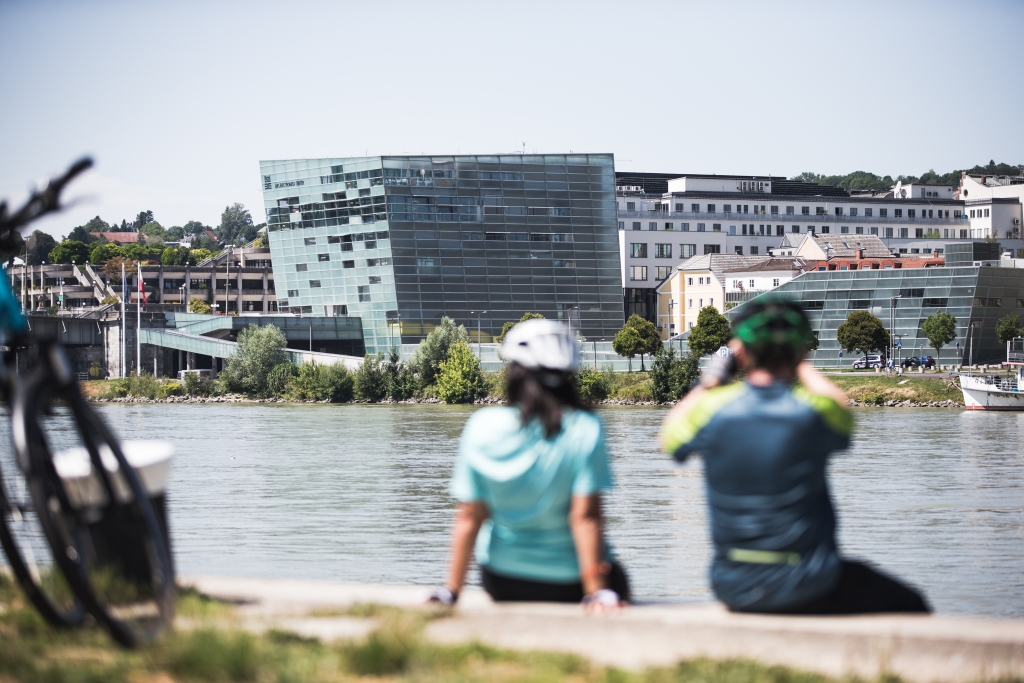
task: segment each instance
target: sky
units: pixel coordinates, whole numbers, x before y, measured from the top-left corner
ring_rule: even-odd
[[[17,206],[32,187],[87,153],[97,165],[67,192],[77,203],[35,226],[59,237],[94,216],[118,223],[148,208],[165,228],[194,219],[215,227],[225,206],[241,201],[263,222],[258,160],[394,154],[614,152],[617,171],[794,175],[803,171],[836,174],[860,170],[892,175],[954,170],[989,161],[1024,164],[1024,63],[1017,56],[1024,24],[1024,2],[571,2],[518,0],[502,2],[281,2],[73,2],[0,0],[0,196]]]

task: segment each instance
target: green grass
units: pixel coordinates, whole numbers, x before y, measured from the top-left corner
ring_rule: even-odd
[[[174,631],[157,644],[131,652],[118,647],[94,625],[73,631],[56,631],[47,626],[27,605],[7,575],[0,574],[0,681],[21,681],[25,683],[113,683],[226,682],[279,683],[354,681],[440,681],[620,683],[824,683],[833,680],[820,675],[743,660],[715,661],[701,659],[637,673],[596,666],[577,656],[555,653],[506,651],[476,643],[440,646],[424,641],[421,631],[427,620],[444,617],[448,611],[419,612],[363,604],[344,611],[345,615],[376,618],[381,626],[363,640],[326,643],[285,631],[271,630],[258,635],[237,628],[232,607],[185,588],[179,600],[179,613],[200,625],[195,629]]]
[[[962,405],[963,401],[962,392],[957,388],[951,388],[946,380],[935,377],[919,376],[889,377],[873,374],[829,376],[829,379],[846,392],[850,398],[863,402],[881,404],[889,400],[909,400],[918,402],[941,401],[952,401]]]

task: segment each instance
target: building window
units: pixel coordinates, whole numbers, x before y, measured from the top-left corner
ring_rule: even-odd
[[[795,213],[795,207],[793,206],[787,206],[786,209],[786,215],[794,215]]]
[[[700,208],[699,204],[694,203],[692,204],[691,205],[691,211],[694,212],[699,212]]]
[[[721,232],[721,224],[713,224],[713,231],[716,232]]]
[[[829,234],[830,232],[830,226],[824,225],[823,225],[821,229],[821,233],[824,234]]]
[[[629,211],[635,211],[636,209],[635,202],[627,202],[626,205],[626,210]]]
[[[647,281],[647,266],[630,266],[630,281]]]
[[[720,245],[716,244],[704,244],[704,254],[717,254],[721,253]]]
[[[885,237],[888,238],[893,238],[893,228],[891,227],[886,227],[885,230]]]
[[[834,210],[834,214],[837,216],[842,216],[843,214],[843,207],[835,207]]]
[[[961,240],[962,239],[966,239],[968,236],[968,231],[967,229],[963,229],[959,231]]]
[[[655,244],[655,258],[672,258],[672,244]]]
[[[759,253],[759,247],[755,246],[751,246],[751,247],[750,251],[751,255],[758,255]]]
[[[773,287],[777,287],[776,288],[780,286],[780,279],[778,278],[774,278],[773,281]]]
[[[908,238],[909,236],[909,229],[907,228],[900,228],[900,238]]]
[[[703,285],[704,283],[704,279],[703,277],[699,277],[698,279],[698,283],[699,285]]]
[[[308,285],[312,288],[320,288],[321,286],[321,281],[319,280],[310,280]]]
[[[785,232],[785,230],[784,225],[777,225],[776,228],[776,236],[783,236]]]
[[[647,243],[630,243],[630,258],[647,258]]]
[[[705,224],[703,223],[697,223],[697,231],[700,232],[704,232],[705,230]]]
[[[675,206],[675,211],[678,212],[682,212],[683,210],[684,204],[680,203],[676,203]]]
[[[776,205],[772,205],[770,208],[770,213],[776,216],[779,212],[779,207]]]
[[[914,209],[908,209],[907,214],[909,219],[910,218],[915,218],[916,216],[916,210]]]
[[[902,209],[894,209],[894,217],[899,218],[903,217],[902,216]]]
[[[362,286],[358,286],[358,298],[359,302],[370,302],[371,298],[368,285],[364,285]]]
[[[632,222],[632,230],[637,231],[641,230],[641,222],[637,221],[633,221],[635,222]]]
[[[810,215],[810,207],[806,206],[802,206],[804,207],[801,207],[801,214],[804,215]]]
[[[692,277],[689,277],[688,280],[688,286],[693,286],[694,282]],[[692,304],[691,305],[692,307]]]
[[[693,307],[693,299],[691,298],[689,299],[688,300],[688,308],[692,309]],[[692,282],[692,277],[691,280]]]
[[[674,229],[674,224],[671,222],[666,222],[665,225],[665,230],[668,231],[673,231]]]
[[[870,230],[870,234],[873,235],[877,236],[879,234],[879,230],[878,227],[871,227]]]
[[[841,226],[841,234],[849,234],[850,230],[849,231],[849,226]]]
[[[312,245],[316,245],[316,238],[314,237],[308,237],[304,238],[304,245],[308,246]]]
[[[623,221],[618,221],[618,229],[620,230],[624,230],[625,228],[625,222]]]
[[[714,204],[708,204],[707,207],[707,212],[710,213],[714,213],[716,209],[716,205]]]
[[[808,226],[807,231],[808,234],[813,235],[815,234],[815,226],[811,225],[813,226]]]
[[[681,223],[681,231],[688,232],[690,229],[690,224],[688,223]]]
[[[342,262],[342,265],[343,269],[351,269],[355,267],[355,263],[354,260],[346,260]]]
[[[649,222],[648,227],[649,231],[656,231],[657,229],[657,222]]]
[[[731,213],[732,205],[730,204],[724,204],[723,207],[723,212],[726,213]]]
[[[984,208],[984,217],[990,217],[990,209],[986,208],[985,210]]]
[[[741,246],[735,246],[734,249],[736,255],[743,255],[743,247]]]
[[[693,257],[696,253],[696,244],[680,244],[680,258],[684,259]]]
[[[792,225],[791,228],[791,232],[795,234],[799,234],[800,230],[798,225]]]
[[[858,214],[858,209],[853,207],[850,210],[849,215],[852,216],[857,216]]]
[[[864,213],[865,217],[872,217],[873,213],[873,209],[871,208],[865,208]]]
[[[369,276],[369,284],[373,285],[374,284],[381,284],[382,280],[380,276]]]
[[[318,254],[318,261],[322,262],[326,262],[330,260],[329,255],[329,254],[324,253],[326,254]]]
[[[955,219],[959,219],[963,216],[960,210],[954,210],[953,214]]]
[[[712,297],[710,298],[709,299],[709,306],[714,306],[714,298]]]
[[[671,276],[672,270],[672,266],[658,266],[655,268],[656,272],[656,278],[659,282]]]
[[[755,290],[755,280],[751,279],[749,281],[749,289],[753,290],[754,288]]]
[[[306,272],[307,270],[307,264],[296,264],[296,271],[299,272]]]
[[[298,297],[299,295],[299,290],[287,290],[287,295],[290,297]]]
[[[918,238],[923,238],[924,236],[924,230],[921,228],[916,228],[915,231],[915,237]]]
[[[703,308],[703,298],[698,298],[698,306],[699,308]]]

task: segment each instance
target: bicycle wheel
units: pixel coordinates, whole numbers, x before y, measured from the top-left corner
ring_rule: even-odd
[[[6,450],[0,452],[0,544],[3,548],[11,573],[31,603],[49,624],[58,627],[73,627],[82,624],[87,613],[70,588],[60,568],[53,557],[23,473],[17,465],[12,451]],[[8,411],[3,410],[2,422],[5,427],[10,425]]]
[[[29,492],[52,553],[76,597],[117,642],[130,647],[155,640],[173,620],[175,592],[174,573],[169,546],[162,487],[158,479],[166,476],[170,454],[153,454],[153,448],[124,449],[79,391],[62,350],[53,344],[41,347],[35,366],[24,378],[12,398],[12,424],[16,457],[26,472]],[[148,487],[135,469],[144,466]],[[131,465],[125,451],[133,455]]]

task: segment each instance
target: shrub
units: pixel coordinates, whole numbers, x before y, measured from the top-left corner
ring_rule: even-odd
[[[202,394],[202,382],[199,374],[195,372],[186,372],[184,378],[184,391],[187,395],[194,396]]]
[[[356,373],[354,383],[355,394],[358,399],[377,402],[386,398],[389,394],[388,370],[384,360],[383,353],[379,353],[375,356],[366,355],[363,362]]]
[[[101,305],[107,305],[119,303],[118,296],[108,295],[101,300]]]
[[[109,399],[118,398],[122,398],[128,395],[129,389],[129,379],[119,379],[121,378],[112,380],[108,383],[104,397]]]
[[[158,397],[160,387],[156,378],[153,375],[144,374],[129,377],[129,395],[149,399],[154,399]]]
[[[289,360],[285,351],[286,338],[278,328],[272,325],[253,325],[246,328],[239,333],[235,352],[228,362],[223,374],[223,379],[228,389],[261,396],[267,396],[267,382],[270,371],[278,365]]]
[[[298,374],[299,370],[295,363],[288,361],[274,366],[268,374],[266,392],[268,396],[282,396],[289,390],[292,379]]]
[[[342,364],[332,365],[324,365],[311,361],[300,366],[297,373],[291,380],[291,387],[294,394],[298,397],[306,400],[340,402],[346,402],[352,399],[353,379],[351,373]]]
[[[458,341],[450,347],[447,359],[440,364],[437,376],[437,392],[440,399],[447,403],[470,403],[483,392],[484,388],[479,360],[465,341]]]
[[[630,386],[622,387],[617,393],[617,398],[637,402],[648,402],[654,400],[652,389],[652,383],[649,377],[645,377],[641,382]]]
[[[184,388],[181,382],[173,380],[166,380],[168,381],[161,382],[158,391],[158,398],[166,398],[174,396],[181,396],[184,392]]]
[[[660,402],[667,402],[680,399],[687,394],[700,375],[699,358],[695,353],[687,353],[680,357],[676,355],[674,349],[670,347],[659,352],[652,364],[651,373],[651,391],[653,399]]]
[[[579,393],[581,397],[584,401],[591,402],[599,401],[608,397],[609,391],[609,387],[605,376],[589,366],[582,366],[577,372],[575,376]]]
[[[392,400],[399,401],[407,399],[413,396],[418,388],[418,381],[408,364],[401,362],[398,347],[391,347],[385,366],[385,370],[387,377],[388,394]]]
[[[417,372],[425,385],[433,384],[439,371],[441,363],[448,359],[450,347],[459,342],[468,343],[470,337],[464,326],[458,325],[450,318],[446,316],[441,319],[437,327],[421,342],[410,364],[414,371]]]
[[[193,296],[189,301],[188,306],[189,312],[197,314],[209,314],[213,311],[211,305],[202,299]]]

